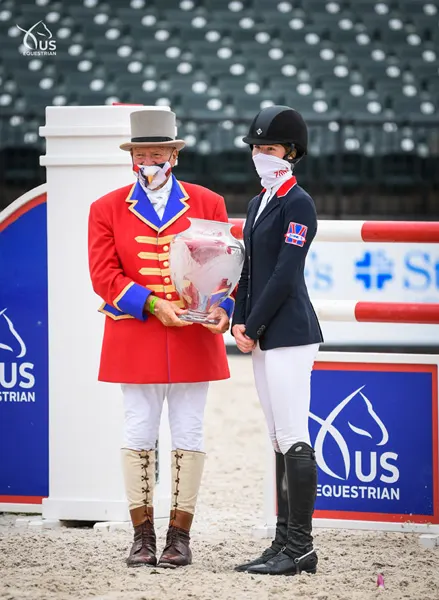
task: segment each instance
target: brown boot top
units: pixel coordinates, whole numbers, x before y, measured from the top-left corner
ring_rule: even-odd
[[[179,529],[184,531],[189,532],[191,527],[194,515],[187,512],[176,509],[170,511],[170,524],[169,522],[170,527],[175,527]]]
[[[130,510],[130,514],[133,526],[136,527],[141,525],[146,522],[153,523],[154,517],[154,511],[153,507],[144,505]]]

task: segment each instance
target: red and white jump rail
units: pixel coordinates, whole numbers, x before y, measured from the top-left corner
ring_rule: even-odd
[[[319,222],[315,241],[332,242],[431,243],[439,243],[439,222],[370,221],[338,221],[324,220]],[[312,302],[321,321],[329,321],[385,323],[439,324],[439,304],[417,303],[391,303],[330,300],[316,300]],[[242,230],[244,223],[244,219],[229,219],[233,225],[232,233],[237,239],[242,239]]]
[[[319,220],[318,229],[315,241],[328,242],[379,242],[384,243],[388,242],[405,243],[439,243],[439,222],[383,221],[347,221]],[[244,219],[232,219],[228,220],[233,224],[232,232],[235,237],[242,240],[242,231]]]
[[[313,305],[320,320],[327,321],[386,323],[435,324],[439,324],[439,303],[403,303],[381,302],[366,302],[327,300],[314,300]]]

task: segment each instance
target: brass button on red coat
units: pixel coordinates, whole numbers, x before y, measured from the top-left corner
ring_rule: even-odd
[[[169,265],[169,261],[164,261],[163,265],[166,267],[170,266]]]

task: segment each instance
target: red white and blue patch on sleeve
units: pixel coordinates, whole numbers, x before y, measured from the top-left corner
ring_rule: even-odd
[[[306,241],[306,237],[308,229],[307,226],[294,222],[290,222],[287,233],[285,235],[285,243],[303,247]]]

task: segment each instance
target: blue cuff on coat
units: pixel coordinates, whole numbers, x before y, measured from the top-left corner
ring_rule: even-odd
[[[118,310],[131,315],[139,320],[144,321],[147,319],[147,315],[144,311],[144,306],[148,297],[152,292],[146,288],[133,282],[126,286],[113,302],[113,304]]]
[[[235,303],[233,299],[229,297],[228,297],[218,306],[222,308],[226,311],[226,312],[230,320],[232,317],[235,305]]]
[[[104,314],[114,320],[131,319],[135,318],[133,316],[118,310],[113,306],[107,303],[103,303],[97,311]]]

